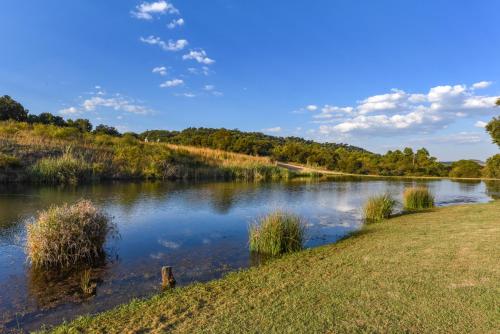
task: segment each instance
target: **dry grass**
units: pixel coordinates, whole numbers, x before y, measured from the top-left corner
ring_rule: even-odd
[[[133,302],[93,317],[84,317],[55,329],[55,333],[309,333],[497,333],[500,327],[498,294],[500,285],[500,269],[497,256],[500,252],[500,201],[492,203],[441,208],[390,219],[377,224],[366,225],[363,231],[338,243],[287,255],[262,266],[229,275],[223,279],[173,290],[146,300]]]
[[[45,211],[40,212],[37,220],[27,227],[27,249],[28,259],[35,268],[70,268],[79,264],[91,265],[104,254],[103,247],[107,237],[116,232],[115,226],[110,222],[110,218],[103,213],[87,200],[82,200],[72,205],[54,206]]]

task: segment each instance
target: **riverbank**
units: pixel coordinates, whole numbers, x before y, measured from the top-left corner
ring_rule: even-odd
[[[293,172],[300,173],[311,174],[315,174],[322,175],[326,177],[331,176],[343,176],[362,177],[375,178],[410,179],[442,179],[470,181],[499,181],[499,178],[479,177],[481,178],[461,177],[437,176],[391,176],[387,175],[365,174],[358,174],[341,172],[306,166],[294,163],[295,164],[280,162],[275,163],[278,167],[285,168]]]
[[[197,284],[167,292],[148,300],[136,301],[97,316],[80,318],[69,324],[56,328],[54,333],[83,332],[114,333],[131,332],[171,332],[182,333],[205,332],[229,333],[250,332],[391,332],[495,332],[500,326],[497,315],[498,302],[496,297],[500,283],[499,269],[494,255],[500,251],[500,200],[491,203],[440,208],[426,212],[396,217],[379,224],[368,225],[359,233],[338,243],[312,249],[286,256],[262,266],[231,274],[222,279],[203,284]]]

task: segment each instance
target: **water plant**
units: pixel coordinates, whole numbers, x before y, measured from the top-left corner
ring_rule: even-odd
[[[393,212],[396,202],[389,194],[382,194],[384,195],[374,196],[369,198],[365,204],[363,208],[363,216],[366,222],[371,223],[379,222],[390,217]]]
[[[104,256],[104,244],[107,237],[117,233],[116,226],[107,215],[100,210],[89,200],[81,200],[72,205],[53,206],[46,210],[39,213],[38,219],[27,227],[27,249],[28,259],[35,268],[58,268],[62,269],[74,267],[80,264],[91,265]]]
[[[275,256],[282,254],[302,250],[305,237],[305,224],[301,217],[294,214],[278,210],[263,217],[256,223],[251,225],[249,231],[249,249],[253,252]]]
[[[409,210],[420,210],[434,207],[434,197],[427,187],[418,186],[420,187],[410,187],[405,189],[403,196],[403,203],[404,209]]]
[[[97,284],[91,281],[91,270],[89,269],[85,269],[87,270],[84,270],[81,276],[80,285],[80,287],[84,295],[89,296],[93,294],[94,294]]]

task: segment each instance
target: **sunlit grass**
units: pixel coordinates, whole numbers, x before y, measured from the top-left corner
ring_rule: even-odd
[[[252,252],[274,256],[301,250],[303,247],[305,236],[305,224],[299,216],[282,211],[276,211],[263,217],[256,223],[250,226],[249,231],[249,247]]]
[[[107,215],[102,212],[88,200],[82,200],[72,205],[65,204],[61,206],[54,206],[44,211],[40,212],[36,221],[27,227],[27,253],[29,261],[35,268],[70,268],[77,265],[91,265],[104,254],[104,244],[108,236],[116,234],[116,228]]]
[[[391,214],[393,213],[396,202],[388,193],[383,195],[375,196],[368,199],[363,208],[363,216],[366,222],[371,223],[379,222],[390,217]]]
[[[411,187],[410,188],[406,188],[403,194],[403,203],[404,209],[409,210],[419,210],[426,209],[434,207],[434,197],[427,187]]]

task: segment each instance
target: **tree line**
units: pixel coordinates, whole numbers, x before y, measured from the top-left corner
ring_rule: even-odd
[[[124,136],[143,141],[158,142],[211,148],[257,156],[267,156],[277,161],[296,163],[350,173],[361,174],[372,174],[392,176],[441,176],[464,177],[500,177],[500,153],[488,159],[485,166],[481,166],[478,162],[471,160],[462,160],[449,164],[441,163],[424,148],[414,151],[408,147],[401,150],[389,151],[385,154],[376,154],[355,146],[339,143],[321,143],[297,137],[281,137],[266,135],[259,132],[244,132],[236,129],[190,128],[180,131],[158,130],[150,130],[140,133],[127,132],[122,134],[115,127],[99,124],[94,128],[89,119],[67,119],[48,113],[33,115],[18,102],[7,96],[2,96],[0,100],[0,120],[13,120],[23,122],[49,124],[62,127],[74,127],[83,132],[91,132],[97,135]],[[500,146],[500,118],[495,117],[487,124],[486,129],[492,137],[494,143]],[[500,98],[496,104],[500,105]]]

